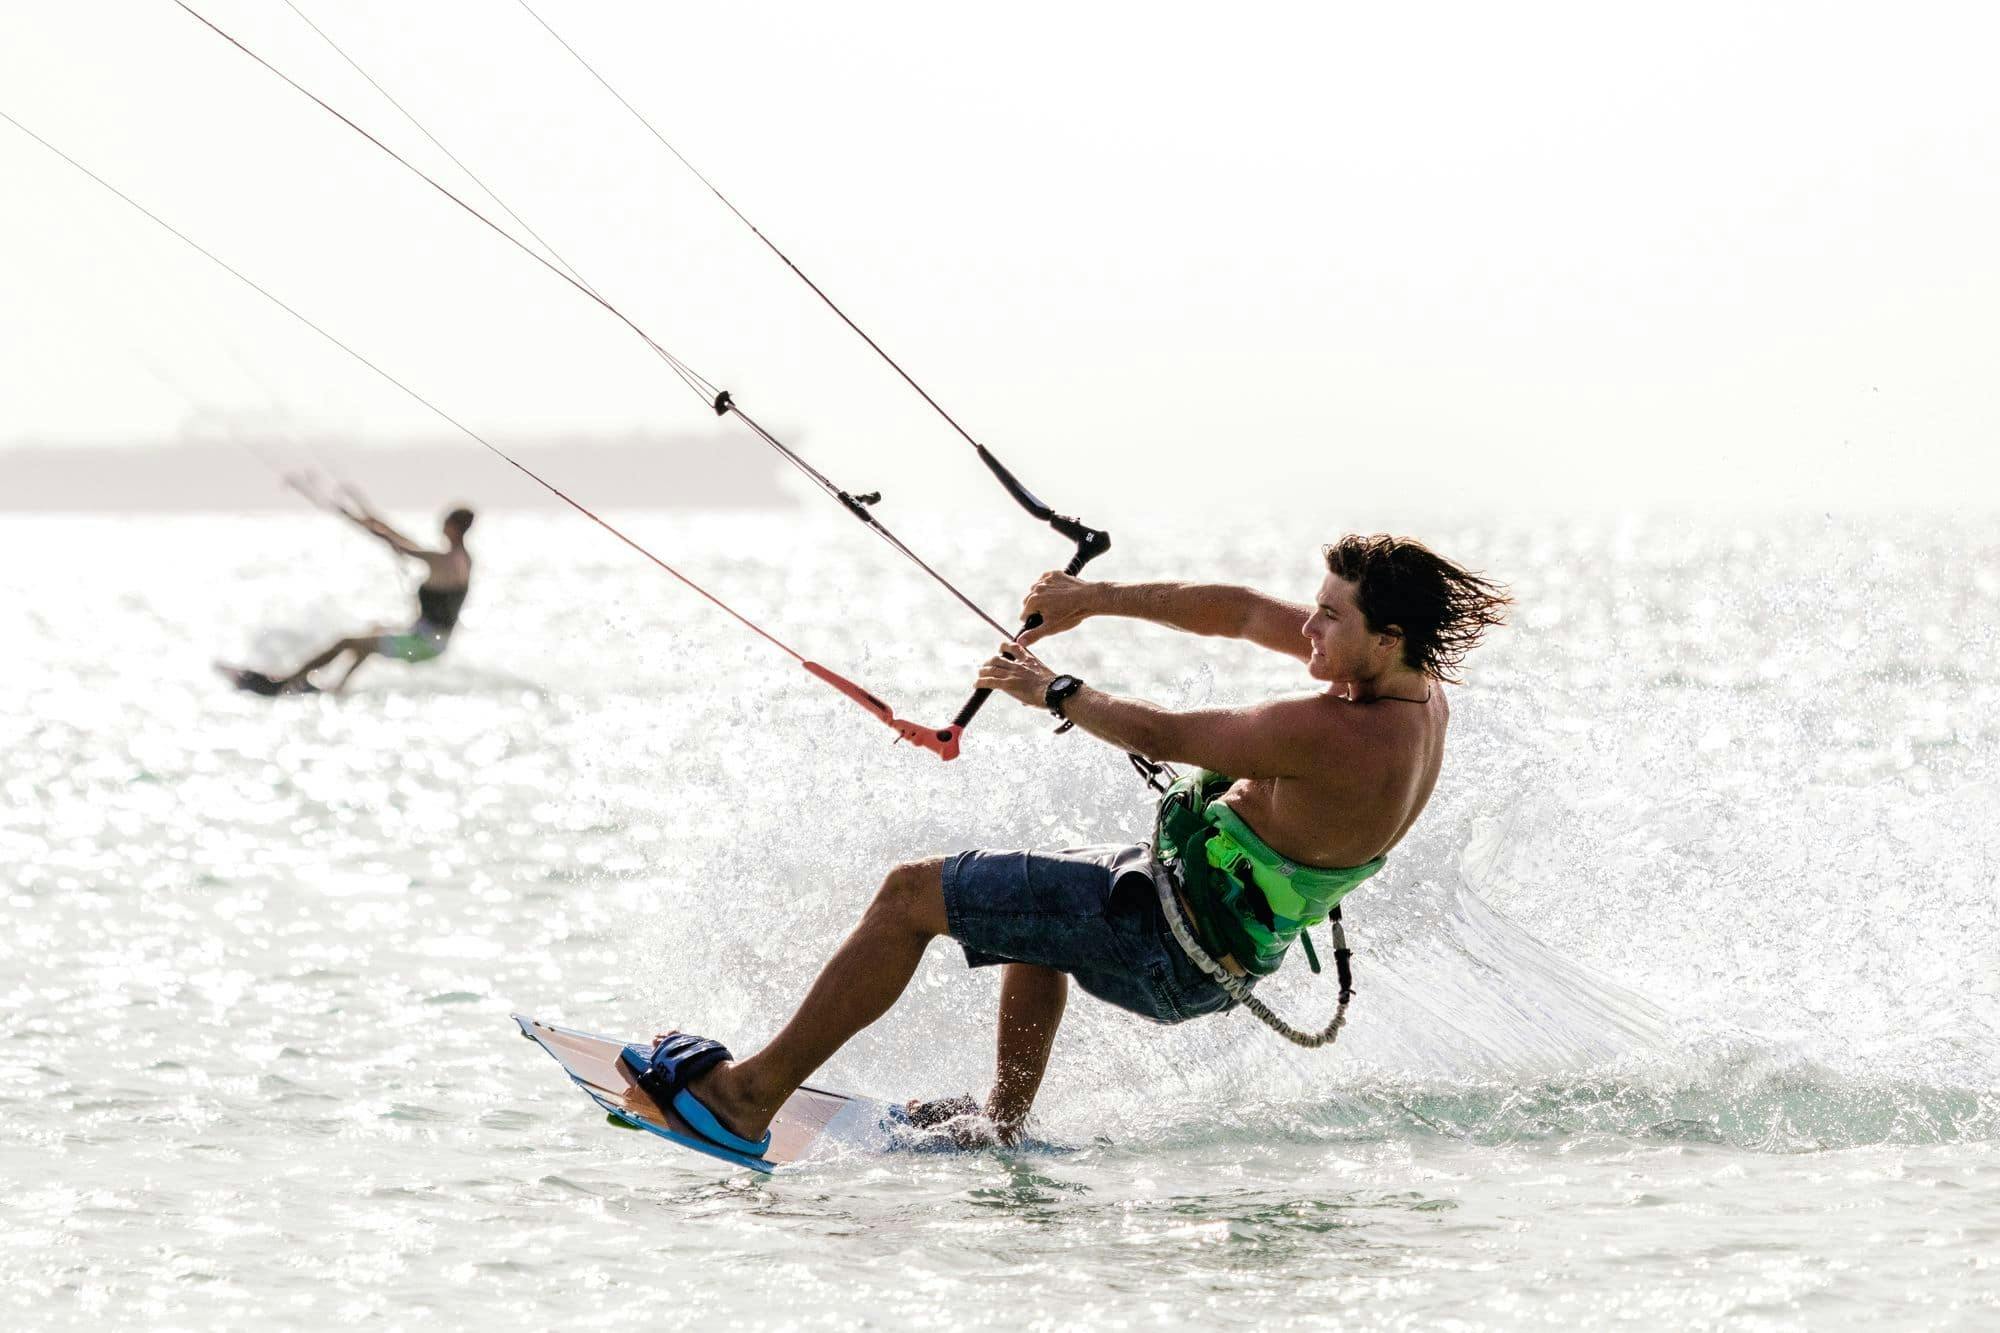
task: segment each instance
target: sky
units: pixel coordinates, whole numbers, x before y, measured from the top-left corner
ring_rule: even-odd
[[[531,0],[531,4],[962,422],[1057,504],[1112,486],[1163,503],[1208,495],[1351,507],[1367,500],[1572,508],[1992,506],[2000,494],[2000,246],[2000,11],[1979,4],[1384,5],[722,5]],[[631,331],[166,0],[0,6],[0,107],[475,429],[509,435],[710,432],[718,449],[762,447],[716,420]],[[970,450],[512,0],[295,0],[302,10],[633,320],[846,486],[991,503]],[[205,437],[218,425],[339,441],[364,472],[400,442],[449,432],[437,419],[3,122],[0,129],[0,443],[87,447]],[[282,0],[189,0],[192,5],[511,229],[512,224]]]

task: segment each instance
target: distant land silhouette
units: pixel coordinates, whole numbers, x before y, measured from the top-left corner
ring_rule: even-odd
[[[251,511],[296,508],[301,500],[283,487],[275,469],[318,468],[357,488],[376,507],[429,509],[460,502],[482,509],[554,509],[562,502],[470,440],[426,439],[397,445],[325,439],[305,443],[283,434],[260,440],[246,433],[243,443],[213,440],[154,444],[0,444],[0,511]],[[522,463],[592,508],[785,508],[797,502],[781,483],[780,460],[756,442],[712,433],[632,434],[489,439]]]

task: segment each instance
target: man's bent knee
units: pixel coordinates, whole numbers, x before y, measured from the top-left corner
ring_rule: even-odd
[[[942,857],[901,864],[888,871],[870,907],[870,916],[878,915],[931,937],[948,933],[942,886]]]

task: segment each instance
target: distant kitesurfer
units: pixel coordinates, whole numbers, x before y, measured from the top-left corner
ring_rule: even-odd
[[[361,664],[371,656],[380,655],[414,663],[435,659],[446,651],[469,588],[473,562],[464,540],[475,518],[471,508],[452,509],[444,518],[440,529],[446,547],[441,552],[424,548],[373,513],[350,491],[345,502],[300,486],[301,493],[385,543],[398,554],[422,563],[427,573],[417,590],[418,617],[405,631],[381,626],[364,634],[339,639],[287,676],[271,679],[271,693],[287,693],[309,686],[309,675],[346,654],[351,658],[333,689],[343,690]]]
[[[1404,538],[1349,536],[1324,549],[1325,571],[1311,607],[1243,587],[1179,583],[1113,584],[1045,573],[1023,603],[1041,623],[983,665],[977,681],[1125,750],[1198,769],[1169,788],[1152,841],[1049,853],[973,851],[893,868],[858,924],[824,968],[795,1015],[760,1052],[736,1062],[719,1043],[681,1033],[661,1038],[641,1074],[642,1085],[713,1141],[755,1157],[775,1112],[815,1069],[894,1004],[933,937],[951,936],[974,967],[1002,963],[996,1080],[982,1107],[962,1098],[910,1107],[917,1123],[945,1121],[960,1141],[1017,1141],[1043,1077],[1072,978],[1093,996],[1163,1024],[1232,1008],[1306,930],[1334,913],[1343,895],[1377,872],[1423,811],[1439,776],[1449,715],[1443,686],[1509,602],[1501,587]],[[1046,665],[1023,646],[1099,616],[1135,617],[1193,634],[1239,638],[1300,661],[1321,690],[1242,706],[1176,711],[1097,690]],[[1227,986],[1205,971],[1200,957],[1230,977]]]

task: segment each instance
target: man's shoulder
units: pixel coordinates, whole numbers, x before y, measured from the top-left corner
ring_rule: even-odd
[[[1302,725],[1310,725],[1325,744],[1325,757],[1329,764],[1344,764],[1364,756],[1395,762],[1407,757],[1411,747],[1439,733],[1449,713],[1440,690],[1429,703],[1386,699],[1358,703],[1330,691],[1309,697],[1311,707],[1295,715]]]

